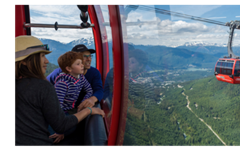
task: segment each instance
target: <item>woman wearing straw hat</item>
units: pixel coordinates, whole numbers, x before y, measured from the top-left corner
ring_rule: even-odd
[[[50,53],[48,45],[44,45],[40,40],[32,36],[19,36],[15,38],[15,63],[16,91],[16,145],[51,145],[53,142],[53,140],[49,138],[48,125],[50,124],[55,131],[59,133],[63,133],[74,126],[79,122],[90,114],[98,114],[104,117],[104,113],[101,109],[97,108],[86,108],[79,112],[75,114],[67,116],[60,107],[53,85],[46,80],[44,74],[46,71],[47,63],[50,63],[44,55]]]

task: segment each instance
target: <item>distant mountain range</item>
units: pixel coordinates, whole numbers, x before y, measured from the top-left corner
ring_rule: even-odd
[[[188,66],[194,66],[198,68],[214,68],[216,62],[219,58],[220,57],[211,54],[203,53],[198,52],[189,50],[184,48],[175,48],[160,46],[153,46],[144,51],[146,51],[147,52],[149,60],[149,64],[152,68],[159,69],[170,69],[168,70],[175,69],[186,69],[190,67]]]
[[[178,45],[181,46],[212,46],[223,47],[227,47],[227,44],[225,43],[220,43],[222,44],[216,43],[210,43],[199,41],[195,41],[193,42],[186,42],[182,45]]]
[[[79,44],[83,44],[89,48],[90,49],[95,49],[94,40],[92,38],[86,39],[82,38],[82,39],[72,41],[68,43],[61,43],[61,42],[49,39],[42,39],[44,38],[40,39],[44,44],[48,44],[52,53],[51,53],[48,55],[45,56],[48,58],[49,62],[53,64],[58,65],[57,60],[58,57],[62,54],[63,54],[68,51],[72,51],[71,50],[75,45]],[[92,61],[93,67],[96,62],[95,63],[95,59],[93,59]]]
[[[148,54],[149,60],[149,65],[155,68],[162,69],[168,67],[169,69],[174,68],[185,68],[187,64],[194,64],[199,67],[206,67],[208,63],[214,66],[216,62],[219,57],[227,56],[227,49],[226,45],[222,45],[209,43],[199,42],[188,42],[183,45],[176,47],[157,46],[149,45],[141,45],[129,44],[129,49],[140,49],[144,51]],[[49,44],[50,50],[53,52],[46,56],[52,64],[58,65],[57,58],[62,54],[66,52],[71,50],[75,45],[79,44],[83,44],[90,48],[95,49],[94,41],[93,38],[86,39],[82,38],[82,39],[72,41],[68,43],[62,43],[54,40],[48,39],[39,39],[45,44]],[[111,48],[112,50],[112,44],[111,40],[108,44],[110,51],[109,50],[110,62],[110,69],[113,64],[112,53]],[[236,49],[235,54],[240,55],[240,47],[233,47],[233,50]],[[92,66],[95,66],[96,62],[95,56],[92,60]],[[203,61],[205,64],[204,66]]]

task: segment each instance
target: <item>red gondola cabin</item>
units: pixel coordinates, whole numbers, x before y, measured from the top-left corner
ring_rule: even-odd
[[[218,81],[226,82],[234,84],[240,84],[240,59],[238,58],[220,58],[217,62],[215,66],[215,75]]]

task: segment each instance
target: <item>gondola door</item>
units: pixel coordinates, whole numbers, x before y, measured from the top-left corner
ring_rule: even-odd
[[[215,69],[215,73],[217,80],[224,82],[226,82],[234,84],[233,75],[232,75],[234,63],[234,60],[224,59],[219,59],[217,63],[216,64]]]
[[[233,76],[234,84],[240,84],[240,60],[237,60],[234,65],[233,72]]]

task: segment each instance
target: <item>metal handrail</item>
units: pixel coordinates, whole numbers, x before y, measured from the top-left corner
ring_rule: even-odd
[[[94,27],[94,24],[90,24],[90,26],[88,27],[84,27],[77,25],[59,25],[56,21],[55,24],[47,24],[31,23],[24,23],[24,27],[26,28],[35,27],[50,28],[55,28],[56,31],[58,28],[62,28],[75,29],[82,29]]]

